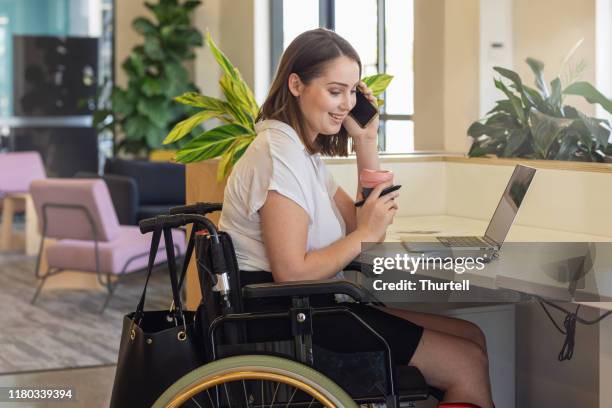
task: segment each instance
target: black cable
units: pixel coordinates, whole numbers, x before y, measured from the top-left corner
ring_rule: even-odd
[[[548,317],[559,332],[566,336],[557,360],[561,361],[572,360],[575,343],[576,325],[577,322],[586,325],[590,325],[595,324],[612,314],[612,311],[608,311],[597,318],[592,320],[586,320],[578,315],[581,305],[577,305],[576,310],[572,312],[564,308],[546,300],[540,299],[539,303]],[[563,324],[564,330],[559,326],[550,313],[545,305],[548,305],[566,314]]]

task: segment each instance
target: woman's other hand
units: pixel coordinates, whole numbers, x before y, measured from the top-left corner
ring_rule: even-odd
[[[383,189],[392,186],[392,182],[380,183],[373,191],[372,191],[362,207],[357,209],[357,226],[356,230],[363,234],[365,240],[362,242],[382,242],[385,237],[387,228],[393,221],[394,216],[398,208],[395,198],[399,197],[399,191],[392,192],[383,196],[379,196]]]
[[[371,141],[376,142],[378,137],[379,115],[378,115],[370,122],[366,128],[361,128],[357,122],[349,115],[343,120],[343,124],[349,135],[353,140],[353,143],[358,143],[366,141]],[[358,88],[375,107],[377,104],[377,100],[365,83],[361,81],[358,85]]]

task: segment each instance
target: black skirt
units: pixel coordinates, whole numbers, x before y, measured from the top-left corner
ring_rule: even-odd
[[[347,302],[336,302],[333,295],[318,295],[311,297],[311,305],[315,307],[334,306],[342,306],[347,308],[357,315],[383,337],[390,346],[394,364],[409,364],[421,338],[423,331],[423,327],[366,304]],[[313,317],[313,340],[314,344],[339,353],[367,352],[381,349],[381,342],[352,317],[346,314],[332,314]],[[253,341],[272,341],[292,338],[290,322],[285,318],[264,320],[249,324],[248,332],[249,338]],[[274,299],[245,300],[245,311],[254,312],[288,310],[291,304],[291,299]],[[241,286],[252,284],[273,282],[272,274],[264,271],[240,271]]]

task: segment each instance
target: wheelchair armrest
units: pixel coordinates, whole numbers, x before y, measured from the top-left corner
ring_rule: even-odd
[[[247,285],[242,288],[242,292],[243,298],[252,298],[288,297],[331,294],[342,294],[347,295],[359,302],[368,302],[372,300],[372,296],[365,290],[361,286],[346,280],[329,279],[327,280],[305,281],[298,281],[275,283],[267,283]]]
[[[370,267],[368,271],[368,268],[363,269],[363,263],[355,259],[343,268],[344,271],[355,271],[360,273],[366,277],[367,278],[371,278],[375,276],[372,272]]]

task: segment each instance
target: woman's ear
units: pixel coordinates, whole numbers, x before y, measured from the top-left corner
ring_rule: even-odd
[[[296,73],[291,73],[288,78],[288,86],[289,90],[294,97],[299,97],[302,91],[303,87],[303,85],[300,78],[299,77]]]

